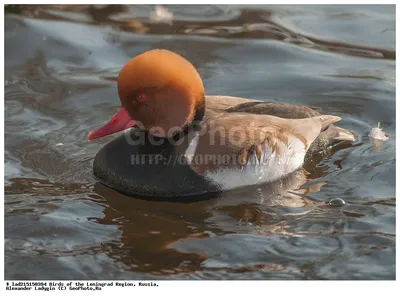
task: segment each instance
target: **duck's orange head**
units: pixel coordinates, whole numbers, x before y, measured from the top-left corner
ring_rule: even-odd
[[[170,51],[157,49],[145,52],[129,60],[120,71],[118,79],[118,92],[122,106],[118,112],[103,126],[89,133],[89,140],[102,137],[128,128],[135,125],[159,137],[171,137],[193,121],[198,111],[204,107],[204,88],[199,74],[191,63],[179,55]]]

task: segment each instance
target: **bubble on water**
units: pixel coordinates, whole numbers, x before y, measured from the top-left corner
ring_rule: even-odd
[[[337,207],[342,206],[343,206],[347,203],[341,198],[334,198],[330,200],[328,204],[331,206]]]

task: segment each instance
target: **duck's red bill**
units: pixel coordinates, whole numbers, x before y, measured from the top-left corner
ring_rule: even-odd
[[[107,123],[100,127],[90,132],[88,136],[88,140],[91,141],[91,140],[99,138],[127,129],[134,126],[135,122],[131,119],[128,113],[125,108],[121,107],[112,117]]]

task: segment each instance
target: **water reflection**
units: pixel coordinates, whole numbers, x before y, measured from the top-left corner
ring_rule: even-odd
[[[204,7],[206,9],[191,9],[191,6],[178,6],[170,5],[163,9],[164,13],[168,12],[173,15],[172,20],[168,21],[169,25],[164,22],[159,22],[152,17],[158,11],[156,6],[137,6],[133,7],[122,5],[91,6],[73,5],[53,5],[54,10],[45,6],[25,6],[11,5],[6,11],[47,19],[56,19],[71,20],[72,16],[67,13],[74,12],[85,13],[91,17],[91,21],[83,20],[85,22],[97,22],[117,28],[121,30],[143,34],[203,35],[215,37],[259,39],[269,39],[278,40],[308,48],[312,48],[325,51],[331,51],[344,54],[374,58],[395,59],[395,52],[390,50],[349,44],[342,42],[332,41],[320,39],[293,31],[283,26],[274,20],[274,10],[269,11],[266,7],[259,9],[239,8],[236,14],[228,10],[220,10],[218,6]],[[212,23],[207,20],[207,16],[214,17]],[[65,15],[60,15],[59,11],[65,11]],[[220,20],[216,20],[215,16],[219,16]],[[116,33],[113,38],[119,38]],[[151,9],[150,16],[146,16]],[[176,10],[180,12],[174,14]],[[183,17],[180,13],[184,12]]]
[[[301,216],[308,212],[313,211],[316,205],[323,205],[324,203],[311,201],[305,196],[319,190],[320,185],[298,188],[306,179],[305,172],[301,170],[285,179],[267,186],[221,194],[208,200],[192,202],[155,202],[128,197],[104,186],[96,182],[94,191],[108,202],[103,209],[103,218],[90,218],[100,224],[117,226],[121,233],[119,241],[103,243],[107,248],[110,257],[116,261],[120,261],[135,271],[156,274],[178,274],[200,270],[207,258],[201,250],[187,253],[176,250],[173,246],[190,238],[202,239],[227,234],[260,232],[261,227],[264,233],[275,234],[282,233],[285,228],[285,219],[286,215],[295,216]]]

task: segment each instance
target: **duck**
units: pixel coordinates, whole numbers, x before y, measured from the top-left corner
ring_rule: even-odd
[[[323,150],[340,142],[353,142],[356,136],[350,131],[333,124],[341,120],[340,116],[320,114],[315,107],[229,96],[213,95],[206,95],[202,80],[196,68],[186,59],[177,53],[164,49],[152,49],[131,58],[122,68],[118,75],[117,86],[121,106],[108,122],[89,133],[87,140],[91,141],[114,133],[125,131],[100,149],[93,161],[93,173],[99,182],[113,189],[130,196],[167,198],[172,197],[183,199],[187,197],[227,191],[245,187],[271,183],[287,176],[300,169],[305,162]]]

